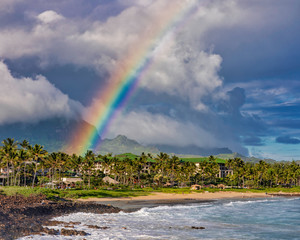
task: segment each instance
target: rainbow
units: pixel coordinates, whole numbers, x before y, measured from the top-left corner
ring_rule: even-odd
[[[99,136],[103,137],[112,121],[124,106],[137,87],[144,75],[151,67],[154,51],[159,45],[167,34],[175,31],[183,25],[197,10],[198,1],[190,0],[184,1],[168,1],[166,8],[153,22],[153,24],[141,36],[138,43],[129,50],[125,58],[117,63],[114,71],[111,76],[105,89],[102,89],[96,96],[94,101],[87,114],[87,119],[96,124],[96,131],[95,128],[83,123],[78,126],[71,139],[64,151],[71,153],[76,153],[81,155],[89,149],[95,150],[100,142]]]

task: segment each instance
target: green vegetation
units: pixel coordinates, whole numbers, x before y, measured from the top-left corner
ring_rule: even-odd
[[[254,163],[259,163],[259,162],[261,159],[253,157],[247,157],[235,152],[236,153],[226,154],[220,154],[215,157],[226,160],[227,159],[241,158],[242,160],[246,162],[250,162],[256,164]],[[267,163],[276,163],[276,161],[272,159],[265,159],[263,160]]]
[[[50,189],[37,187],[33,188],[23,187],[0,187],[0,193],[7,195],[16,195],[18,194],[26,196],[37,195],[41,194],[46,195],[48,199],[63,198],[71,198],[73,199],[94,197],[99,198],[105,198],[132,197],[148,195],[150,194],[150,192],[142,189],[117,189],[113,190],[101,189],[92,190],[92,189],[87,190],[79,189],[65,189],[67,190]]]
[[[84,156],[71,155],[61,152],[48,153],[41,145],[36,144],[32,147],[27,140],[19,143],[10,138],[3,140],[0,149],[0,185],[8,187],[19,186],[30,187],[40,187],[40,191],[46,194],[71,196],[75,198],[78,196],[83,197],[92,195],[99,196],[109,194],[113,196],[133,196],[137,194],[144,194],[150,191],[176,191],[170,187],[177,187],[179,192],[189,191],[189,185],[200,184],[205,188],[212,184],[222,188],[226,185],[233,188],[262,189],[278,187],[295,187],[300,185],[300,165],[296,162],[284,162],[268,163],[262,160],[256,164],[247,162],[238,157],[226,160],[216,158],[212,156],[205,158],[180,158],[163,153],[154,155],[148,154],[135,155],[131,153],[127,153],[114,156],[110,154],[98,155],[88,149]],[[102,188],[114,188],[116,192],[105,192]],[[70,184],[62,179],[74,177]],[[104,177],[110,177],[107,182],[102,181]]]
[[[244,193],[248,192],[257,193],[300,193],[300,187],[299,187],[285,188],[280,187],[272,188],[248,189],[243,189],[231,188],[227,189],[211,188],[204,188],[200,190],[192,190],[188,187],[182,188],[160,188],[152,189],[154,188],[120,189],[98,189],[94,190],[72,189],[63,190],[53,189],[48,189],[37,187],[33,188],[23,187],[0,187],[0,195],[16,195],[18,194],[26,196],[37,195],[41,194],[46,195],[48,199],[54,200],[59,198],[74,199],[83,198],[81,199],[90,198],[110,198],[131,197],[144,196],[149,195],[155,192],[182,194],[188,194],[194,192],[204,192],[206,191],[214,193],[215,192],[240,192]]]
[[[209,160],[208,159],[208,157],[203,157],[199,158],[179,158],[183,161],[191,162],[195,163],[199,163],[205,161]],[[227,160],[219,158],[215,158],[216,162],[219,163],[224,163],[225,165],[226,161]]]

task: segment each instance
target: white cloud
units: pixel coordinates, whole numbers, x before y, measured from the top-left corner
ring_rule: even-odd
[[[210,50],[211,46],[206,44],[206,35],[208,31],[219,29],[223,30],[234,25],[258,27],[261,22],[261,17],[265,14],[258,13],[233,0],[202,1],[190,0],[157,0],[153,1],[145,0],[118,0],[126,9],[119,14],[111,17],[104,21],[91,20],[84,11],[76,17],[70,18],[68,14],[64,15],[59,9],[63,8],[68,9],[66,2],[63,7],[58,2],[40,3],[43,7],[37,8],[42,10],[32,10],[35,1],[30,1],[24,8],[24,26],[19,22],[0,29],[0,58],[13,60],[25,57],[36,57],[40,59],[41,66],[46,68],[50,65],[65,64],[72,64],[96,69],[101,74],[113,73],[116,68],[122,68],[122,62],[126,61],[130,52],[134,52],[146,38],[141,37],[148,34],[162,23],[158,21],[169,12],[169,8],[177,4],[184,6],[184,4],[199,3],[199,8],[194,13],[186,16],[178,27],[169,28],[169,32],[164,37],[158,41],[153,53],[153,63],[141,82],[140,86],[152,92],[175,96],[189,103],[188,109],[191,115],[201,114],[205,111],[209,113],[211,107],[203,100],[207,95],[218,101],[222,98],[226,98],[226,91],[214,94],[216,90],[222,86],[223,79],[217,75],[221,67],[222,57]],[[145,143],[196,144],[200,146],[231,146],[240,145],[233,138],[239,134],[230,132],[230,128],[225,124],[213,124],[207,120],[205,125],[212,125],[210,129],[204,125],[198,126],[195,119],[194,123],[186,122],[160,114],[152,114],[145,112],[131,112],[113,125],[111,134],[124,134]],[[47,81],[44,77],[39,76],[35,79],[25,78],[14,78],[5,65],[1,62],[0,67],[1,80],[0,99],[0,123],[20,121],[33,121],[59,115],[72,115],[73,109],[80,108],[79,104],[71,100]],[[227,132],[232,138],[228,140],[224,137],[220,138],[220,133],[211,129],[215,126],[219,126],[221,132]],[[0,11],[8,5],[13,12],[14,5],[5,0],[0,5]],[[215,115],[211,118],[222,123],[221,116]],[[199,112],[192,114],[190,107]],[[87,116],[90,122],[96,121]],[[102,100],[94,99],[94,103]]]
[[[193,49],[183,46],[178,46],[178,43],[174,41],[168,41],[168,45],[158,54],[154,56],[154,63],[151,70],[147,73],[141,83],[142,86],[156,92],[164,92],[169,94],[178,96],[184,99],[189,100],[192,106],[197,109],[200,105],[202,110],[203,108],[201,101],[202,97],[209,94],[222,84],[222,79],[218,76],[218,72],[222,60],[220,56],[215,54],[210,54],[200,50],[198,51],[190,50]]]
[[[2,62],[0,62],[0,124],[18,122],[37,122],[40,120],[55,117],[74,117],[79,114],[82,108],[81,104],[75,101],[70,99],[53,85],[43,76],[37,76],[36,79],[26,78],[14,78],[6,65]]]
[[[186,7],[197,2],[193,0],[174,0],[171,5],[169,0],[139,1],[128,7],[118,15],[110,18],[105,22],[76,19],[69,19],[52,10],[47,10],[36,15],[37,20],[32,26],[24,28],[13,28],[0,31],[0,57],[14,59],[26,56],[36,56],[40,58],[40,64],[45,67],[49,64],[73,64],[82,66],[91,67],[102,73],[111,73],[117,68],[122,68],[122,62],[127,60],[128,52],[132,52],[141,45],[141,41],[146,41],[142,37],[152,31],[156,31],[160,25],[166,26],[172,22],[159,22],[162,17],[161,12],[168,8],[178,5]],[[154,56],[153,64],[142,82],[141,86],[155,92],[161,92],[177,96],[190,102],[191,106],[199,110],[205,109],[202,101],[202,97],[210,94],[218,87],[222,85],[222,80],[218,75],[222,60],[220,56],[207,51],[203,40],[204,34],[207,30],[217,26],[230,25],[237,21],[240,17],[240,13],[234,1],[212,3],[205,1],[198,3],[199,7],[193,14],[183,17],[183,23],[177,28],[170,28],[170,32],[164,38],[159,40]],[[176,18],[181,14],[177,14],[172,17]],[[148,36],[155,39],[156,35]],[[187,17],[190,21],[184,22]]]
[[[190,122],[180,122],[174,119],[169,117],[162,114],[151,114],[147,112],[144,111],[140,112],[131,112],[127,114],[119,116],[111,125],[109,135],[114,136],[121,134],[126,135],[127,137],[135,139],[140,142],[146,144],[168,144],[182,146],[193,144],[200,146],[207,147],[213,147],[218,146],[215,138],[210,133],[199,127]]]
[[[59,21],[59,20],[63,20],[64,18],[64,17],[58,14],[54,11],[50,10],[43,12],[37,16],[37,19],[41,21],[43,23],[47,24]]]

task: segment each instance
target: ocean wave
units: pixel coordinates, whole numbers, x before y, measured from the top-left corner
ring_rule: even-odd
[[[225,203],[222,205],[227,206],[243,205],[258,203],[270,202],[274,202],[278,200],[268,199],[259,199],[261,200],[255,199],[257,200],[252,200],[236,201],[232,201],[228,203]]]
[[[90,235],[77,237],[76,236],[68,237],[58,235],[54,236],[45,235],[41,236],[30,236],[21,240],[31,239],[36,240],[69,239],[80,240],[85,239],[89,240],[100,239],[114,240],[121,239],[138,239],[142,240],[151,239],[172,239],[176,240],[187,239],[227,239],[268,239],[297,239],[298,234],[295,230],[299,224],[299,214],[300,198],[267,198],[269,199],[233,200],[222,200],[207,204],[197,204],[166,206],[160,206],[152,208],[143,208],[135,212],[128,213],[124,212],[110,214],[76,213],[55,218],[56,220],[66,222],[80,222],[80,224],[75,224],[73,229],[87,232]],[[96,225],[100,227],[107,226],[107,229],[93,229],[88,227],[88,225]],[[202,231],[191,227],[206,227]],[[62,225],[52,227],[56,229],[61,229]]]

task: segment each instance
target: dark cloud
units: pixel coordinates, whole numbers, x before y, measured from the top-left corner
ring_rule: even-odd
[[[261,138],[253,136],[252,137],[248,137],[243,140],[244,144],[248,146],[262,146],[264,145],[261,140]]]
[[[225,1],[221,0],[210,3],[216,11],[203,7],[207,15],[194,25],[185,25],[182,30],[188,37],[176,36],[180,45],[175,41],[170,49],[177,49],[176,54],[166,53],[153,73],[165,73],[149,76],[147,85],[153,88],[142,88],[131,98],[123,112],[130,115],[128,122],[135,120],[133,128],[140,135],[136,126],[140,120],[133,118],[140,117],[146,124],[162,126],[154,129],[153,142],[163,128],[167,133],[170,122],[174,129],[181,128],[182,140],[176,140],[178,144],[203,138],[212,147],[228,147],[232,150],[247,154],[246,146],[260,147],[267,144],[263,137],[281,136],[276,139],[276,143],[298,144],[300,140],[292,136],[299,136],[294,132],[300,129],[300,85],[299,81],[300,71],[300,1],[295,0],[235,1]],[[0,56],[8,66],[14,78],[27,77],[34,80],[40,73],[61,92],[87,106],[100,88],[104,89],[108,73],[104,68],[112,66],[119,53],[131,46],[130,39],[140,32],[134,28],[146,23],[146,13],[138,14],[146,2],[130,0],[99,0],[83,1],[79,0],[61,1],[29,0],[10,2],[8,8],[0,9],[0,26],[3,31],[2,44],[4,55]],[[30,38],[40,32],[32,30],[43,26],[38,18],[39,14],[51,10],[64,19],[62,22],[41,32],[36,38]],[[122,10],[135,5],[135,10],[119,16]],[[189,132],[193,137],[186,138],[185,131],[186,123],[190,123]],[[46,32],[51,36],[41,43]],[[5,37],[6,30],[11,30],[12,34]],[[4,45],[5,41],[16,45]],[[115,23],[105,27],[106,22]],[[203,134],[192,134],[195,130]],[[28,54],[24,49],[32,49]],[[218,22],[218,18],[227,20]],[[75,37],[78,41],[69,41]],[[193,63],[193,68],[186,68]],[[171,137],[166,133],[166,140]],[[102,68],[102,63],[108,63]],[[103,36],[102,43],[98,42]],[[106,56],[112,61],[107,61]]]
[[[296,0],[282,1],[274,0],[276,1],[239,1],[239,4],[248,9],[254,14],[253,19],[247,19],[246,14],[244,19],[246,23],[240,25],[236,25],[220,28],[215,28],[209,31],[206,36],[207,45],[213,45],[215,52],[221,55],[223,59],[223,67],[220,72],[226,82],[230,82],[251,81],[257,79],[277,78],[277,79],[297,77],[300,73],[300,45],[297,43],[300,42],[300,27],[299,22],[300,2]]]
[[[274,121],[272,125],[277,127],[281,127],[291,129],[300,129],[300,120],[291,119],[288,119],[284,120],[280,120]]]
[[[300,139],[298,138],[287,136],[279,136],[281,137],[277,137],[276,140],[277,143],[290,144],[300,144]]]
[[[230,109],[233,113],[239,111],[240,107],[242,107],[244,105],[245,101],[245,90],[242,88],[237,87],[227,93],[229,97]]]
[[[102,76],[95,72],[93,68],[81,67],[72,64],[62,65],[53,65],[47,68],[41,68],[37,62],[39,62],[39,60],[35,58],[22,58],[14,61],[9,60],[5,61],[14,76],[17,77],[23,76],[32,78],[40,74],[44,76],[53,84],[63,92],[70,96],[71,98],[81,102],[85,105],[90,104],[93,96],[99,91],[99,87],[105,83],[106,76]]]

